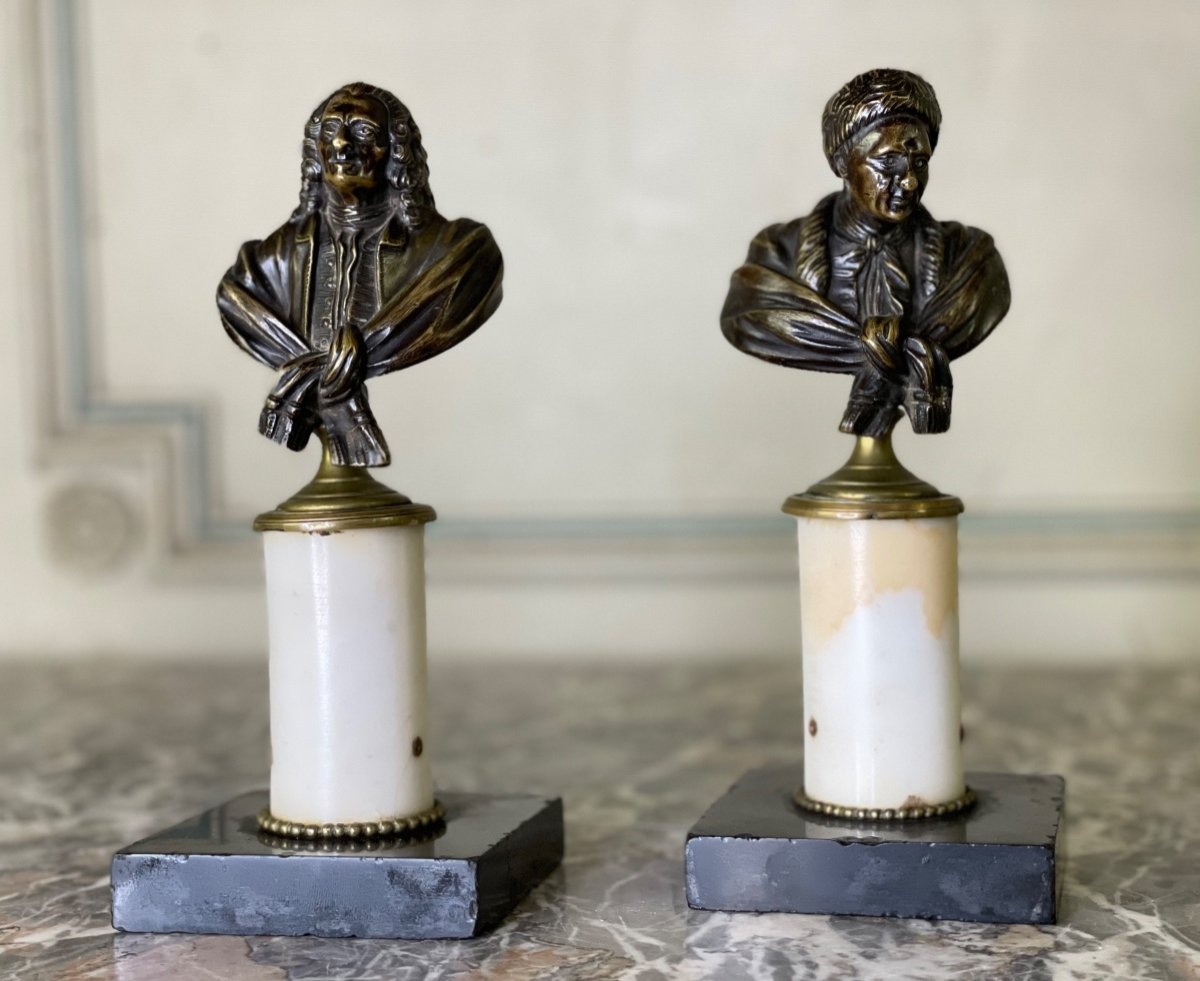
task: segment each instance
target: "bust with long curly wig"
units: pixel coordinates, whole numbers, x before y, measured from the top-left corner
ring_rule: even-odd
[[[319,210],[325,199],[324,169],[318,147],[321,126],[327,107],[336,100],[348,96],[375,100],[385,109],[388,119],[389,154],[385,172],[387,180],[396,197],[399,218],[411,231],[420,228],[437,212],[429,184],[429,168],[419,129],[407,107],[393,94],[381,88],[362,82],[354,82],[342,87],[323,100],[314,110],[305,126],[302,145],[301,186],[298,206],[291,220],[301,220]]]
[[[436,211],[420,132],[404,104],[388,91],[358,81],[334,91],[311,115],[303,132],[301,201],[286,223],[261,240],[246,242],[218,288],[217,301],[226,332],[246,353],[279,373],[260,414],[259,430],[265,437],[298,451],[318,432],[333,463],[350,466],[383,466],[391,459],[387,444],[367,401],[366,380],[433,358],[463,340],[489,318],[500,302],[503,265],[499,250],[485,225],[463,218],[448,221]]]

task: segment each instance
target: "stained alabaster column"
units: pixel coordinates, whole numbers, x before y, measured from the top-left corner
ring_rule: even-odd
[[[805,745],[804,785],[797,800],[810,806],[913,817],[932,809],[962,807],[967,801],[961,750],[957,554],[957,515],[962,503],[912,476],[896,462],[889,439],[860,439],[850,462],[840,472],[784,505],[798,522]]]
[[[942,803],[958,799],[965,791],[961,753],[957,597],[957,518],[862,520],[798,519],[805,737],[805,794],[814,800],[852,808],[901,809]]]
[[[343,824],[375,822],[427,812],[434,804],[428,741],[423,525],[348,530],[333,534],[265,532],[270,650],[271,785],[270,809],[276,819],[306,824]]]
[[[326,453],[316,478],[288,502],[257,519],[255,528],[262,531],[266,564],[270,667],[271,780],[269,814],[260,816],[263,827],[295,835],[303,827],[355,829],[367,835],[410,820],[413,828],[441,817],[434,796],[429,752],[424,561],[424,526],[436,514],[375,481],[364,469],[334,466]]]

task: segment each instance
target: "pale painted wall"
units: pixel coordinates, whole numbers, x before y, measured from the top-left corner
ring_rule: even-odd
[[[0,403],[10,447],[0,483],[0,650],[7,654],[257,655],[266,647],[259,558],[248,520],[297,488],[316,464],[265,442],[253,428],[269,375],[227,343],[214,312],[212,289],[241,242],[278,226],[295,204],[300,129],[314,103],[356,76],[390,87],[410,105],[425,135],[440,210],[487,220],[507,256],[506,301],[494,320],[459,349],[371,388],[397,460],[387,479],[443,515],[430,532],[430,646],[439,653],[622,656],[737,655],[794,649],[797,639],[792,533],[778,503],[842,462],[849,442],[835,431],[848,380],[791,372],[743,357],[723,342],[715,322],[730,273],[760,226],[804,212],[835,186],[820,152],[818,116],[828,94],[857,71],[884,64],[917,69],[937,87],[946,117],[926,202],[937,217],[963,219],[992,231],[1008,263],[1016,297],[1009,318],[981,350],[958,364],[954,431],[942,438],[899,437],[904,461],[969,504],[962,537],[965,658],[1142,661],[1200,655],[1200,417],[1193,393],[1200,357],[1197,150],[1200,145],[1200,7],[1193,3],[707,2],[680,0],[498,3],[355,2],[353,23],[337,23],[323,2],[13,0],[2,7],[6,149],[0,160],[10,208],[0,238],[0,289],[15,301],[3,324]]]

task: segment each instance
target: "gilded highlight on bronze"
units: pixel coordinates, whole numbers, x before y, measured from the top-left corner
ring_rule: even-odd
[[[881,437],[890,433],[903,410],[917,433],[938,433],[949,429],[953,386],[950,363],[982,342],[1005,315],[1011,302],[1007,274],[990,236],[977,228],[935,220],[921,203],[941,127],[941,111],[933,88],[916,73],[878,68],[855,77],[829,99],[822,120],[825,156],[844,187],[820,201],[811,214],[766,228],[752,241],[746,261],[734,274],[720,321],[726,338],[743,352],[788,367],[855,375],[840,430],[860,436]]]
[[[369,406],[365,381],[435,357],[466,338],[487,320],[500,304],[503,266],[500,252],[487,227],[469,219],[446,220],[435,208],[420,132],[408,109],[390,92],[362,82],[342,87],[319,104],[303,129],[300,203],[286,223],[260,241],[247,242],[217,288],[217,303],[226,332],[244,351],[278,373],[259,417],[261,434],[294,450],[301,450],[315,431],[323,436],[330,462],[337,466],[384,467],[391,460],[386,440]]]

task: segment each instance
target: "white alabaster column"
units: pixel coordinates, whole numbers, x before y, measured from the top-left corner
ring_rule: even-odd
[[[957,597],[957,518],[945,517],[877,520],[800,517],[798,521],[805,736],[804,794],[816,801],[845,807],[891,809],[948,803],[965,791],[961,753]]]
[[[431,808],[434,799],[428,748],[423,524],[357,529],[327,534],[269,530],[263,534],[266,561],[270,652],[270,713],[272,754],[270,808],[274,818],[309,824],[369,822],[409,816]]]

